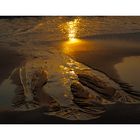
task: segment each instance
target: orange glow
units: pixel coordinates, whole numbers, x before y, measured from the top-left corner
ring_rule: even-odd
[[[93,46],[93,45],[85,40],[77,39],[73,39],[75,40],[69,40],[65,42],[64,41],[63,48],[63,52],[67,54],[72,54],[70,53],[81,51],[86,51],[93,50],[96,48],[94,47]],[[95,44],[94,42],[93,44]]]
[[[65,43],[68,44],[76,44],[81,42],[81,40],[80,39],[72,38],[70,39]]]

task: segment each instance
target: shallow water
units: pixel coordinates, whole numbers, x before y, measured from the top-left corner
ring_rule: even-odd
[[[64,17],[60,16],[62,17],[34,17],[6,18],[0,19],[0,40],[2,41],[4,38],[10,41],[15,41],[19,43],[24,43],[36,41],[50,41],[68,39],[69,34],[71,33],[75,33],[77,38],[88,36],[117,33],[123,33],[140,32],[140,17],[123,17],[120,16],[116,17],[86,17]],[[72,32],[68,29],[72,29],[73,31]],[[72,24],[72,28],[70,27]]]
[[[129,41],[122,41],[119,39],[109,40],[111,39],[106,40],[98,39],[99,40],[94,39],[92,40],[77,40],[77,42],[73,44],[69,43],[64,43],[63,49],[64,53],[65,53],[70,56],[74,59],[89,66],[90,67],[96,69],[105,73],[114,79],[119,80],[123,82],[129,83],[136,89],[140,90],[140,86],[139,81],[140,80],[139,73],[140,69],[139,66],[140,58],[139,60],[140,50],[140,42]]]
[[[134,89],[140,91],[140,56],[133,56],[129,57],[126,57],[122,60],[123,61],[115,65],[115,69],[116,69],[122,81],[126,82],[133,86]]]

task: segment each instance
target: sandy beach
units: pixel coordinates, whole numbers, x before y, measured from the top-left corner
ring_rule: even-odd
[[[66,123],[115,123],[139,123],[139,105],[129,105],[117,104],[114,107],[108,106],[108,110],[106,114],[100,118],[96,120],[82,121],[73,121],[73,122],[55,117],[45,116],[47,115],[42,114],[44,108],[31,111],[23,112],[8,112],[3,110],[0,114],[0,123],[46,123],[48,124],[57,123],[61,124]],[[117,81],[122,81],[114,68],[114,65],[122,61],[123,58],[127,56],[135,56],[140,55],[140,49],[136,46],[140,44],[136,44],[135,47],[138,49],[133,49],[130,44],[131,43],[133,44],[133,42],[123,44],[129,46],[124,46],[127,48],[127,52],[125,48],[121,48],[122,43],[118,43],[117,48],[115,45],[113,49],[109,46],[105,48],[109,43],[110,45],[112,41],[107,40],[95,40],[94,38],[94,44],[92,44],[91,40],[86,40],[87,42],[89,41],[91,46],[89,47],[94,47],[96,41],[96,43],[97,49],[93,49],[93,51],[89,50],[89,49],[82,51],[68,52],[71,54],[67,54],[70,56],[75,60],[89,66],[90,67],[98,70],[104,72],[104,73]],[[12,50],[6,49],[2,47],[0,53],[1,51],[0,57],[2,70],[1,71],[1,83],[5,78],[6,80],[14,68],[22,64],[24,60],[24,56],[19,55],[16,51]],[[118,119],[118,114],[119,116],[120,119]],[[116,114],[115,112],[120,112]],[[130,115],[128,117],[128,114],[132,114]],[[127,118],[126,120],[126,116],[127,114]],[[76,47],[78,46],[73,46]],[[10,120],[9,118],[10,115]]]
[[[135,93],[135,89],[139,89],[139,67],[137,66],[139,61],[133,62],[131,58],[140,59],[136,57],[140,55],[140,33],[135,31],[138,26],[129,30],[135,30],[131,33],[113,33],[108,28],[108,34],[105,29],[102,34],[92,35],[91,27],[86,27],[91,30],[87,31],[76,39],[68,40],[65,37],[61,38],[64,32],[58,33],[60,32],[54,25],[54,21],[58,19],[59,28],[68,28],[69,33],[69,37],[73,37],[72,34],[76,32],[71,30],[71,19],[65,17],[66,25],[61,20],[56,17],[54,19],[48,18],[44,19],[40,18],[30,18],[25,22],[24,18],[18,19],[18,17],[7,22],[7,19],[1,19],[0,27],[4,30],[1,32],[0,43],[0,93],[0,123],[18,123],[61,124],[70,124],[77,123],[82,124],[132,123],[140,123],[139,91]],[[87,17],[81,21],[77,18],[73,23],[92,22]],[[125,58],[130,58],[131,64],[128,68],[124,62]],[[54,29],[58,35],[52,32],[54,31],[45,29],[52,21],[52,27],[49,29]],[[132,70],[132,76],[128,76],[127,72],[135,63],[135,66]],[[98,21],[103,22],[101,17],[93,20],[94,24]],[[9,32],[7,34],[6,29],[9,25],[14,27],[9,28]],[[101,32],[97,26],[95,32]],[[121,74],[122,71],[127,74],[123,77]],[[118,28],[125,26],[121,23],[120,23]],[[8,24],[2,28],[3,22]],[[90,99],[96,103],[90,104]],[[85,108],[85,101],[89,109]],[[122,69],[116,66],[121,64]],[[72,120],[68,113],[72,114]],[[72,27],[76,30],[76,26]],[[13,23],[16,23],[15,28]],[[127,28],[123,30],[127,31]],[[129,19],[125,18],[130,22]]]

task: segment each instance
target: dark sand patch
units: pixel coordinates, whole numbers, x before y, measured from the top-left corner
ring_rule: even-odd
[[[21,65],[23,60],[24,60],[24,57],[20,55],[15,51],[2,47],[0,47],[0,85],[1,83],[4,79],[7,79],[10,75],[12,71],[15,68]]]
[[[0,112],[0,123],[3,124],[139,124],[140,122],[139,120],[140,116],[140,109],[139,104],[133,105],[121,104],[118,104],[114,105],[110,105],[106,107],[107,109],[107,111],[101,118],[92,120],[84,121],[73,121],[67,120],[52,116],[46,115],[44,114],[45,110],[44,108],[39,109],[30,111],[22,112],[4,112]]]
[[[136,32],[134,33],[118,33],[110,34],[112,33],[108,34],[98,34],[100,35],[89,36],[83,37],[84,39],[93,40],[99,40],[97,39],[102,40],[115,40],[113,39],[122,40],[128,42],[129,41],[140,42],[140,32]]]

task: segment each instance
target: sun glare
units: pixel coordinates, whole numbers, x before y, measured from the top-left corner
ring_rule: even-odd
[[[76,39],[77,31],[78,27],[77,26],[79,22],[79,21],[78,17],[77,19],[72,20],[74,21],[67,22],[67,23],[68,37],[69,41],[74,42],[78,39]]]

